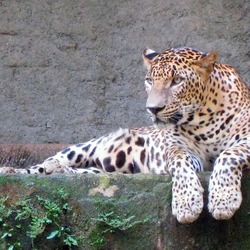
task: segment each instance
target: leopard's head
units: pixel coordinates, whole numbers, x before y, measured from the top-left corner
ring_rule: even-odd
[[[185,117],[187,117],[201,108],[203,104],[205,87],[213,68],[213,66],[217,59],[218,55],[217,51],[205,54],[194,49],[184,48],[167,50],[163,53],[158,53],[150,49],[145,49],[143,53],[143,59],[148,71],[145,80],[145,85],[148,96],[146,106],[148,111],[151,115],[153,122],[157,125],[169,123],[180,124],[185,121]]]

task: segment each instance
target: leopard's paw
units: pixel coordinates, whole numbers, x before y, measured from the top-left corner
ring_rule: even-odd
[[[203,207],[203,193],[204,191],[200,184],[193,187],[182,190],[173,190],[172,208],[172,212],[179,222],[183,224],[188,223],[190,223],[196,220],[199,216],[202,211]]]
[[[49,160],[45,160],[42,164],[34,165],[35,166],[30,166],[27,170],[29,174],[47,175],[49,175],[54,173],[58,174],[61,173],[65,173],[65,167],[61,166],[58,160],[56,159],[50,158]]]
[[[238,210],[241,204],[242,200],[242,194],[240,188],[237,186],[225,186],[227,187],[217,186],[217,188],[214,184],[214,186],[210,187],[208,207],[209,211],[215,219],[220,220],[227,220],[231,218],[234,214],[236,210]]]

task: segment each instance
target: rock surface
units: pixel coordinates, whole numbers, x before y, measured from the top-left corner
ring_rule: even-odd
[[[145,175],[140,174],[134,175],[112,175],[99,175],[67,176],[63,175],[41,176],[24,176],[10,175],[0,176],[0,197],[10,196],[9,205],[13,205],[19,200],[29,199],[37,195],[56,202],[54,195],[56,190],[63,189],[68,195],[67,204],[72,209],[65,217],[64,226],[70,226],[72,233],[78,240],[79,247],[74,249],[84,250],[94,249],[141,250],[145,249],[170,250],[181,250],[185,249],[200,250],[230,250],[235,249],[248,250],[250,243],[250,192],[250,175],[244,175],[242,185],[243,203],[232,219],[227,221],[217,221],[211,217],[206,207],[196,222],[184,226],[178,223],[171,213],[171,181],[169,176]],[[130,223],[130,228],[122,230],[115,228],[112,233],[101,233],[108,228],[98,226],[100,214],[106,215],[105,226],[109,223],[114,226],[118,219],[118,223],[134,216]],[[48,240],[45,234],[33,242],[38,249],[52,249],[68,249],[60,247],[56,239]],[[24,232],[20,231],[19,236],[23,237],[22,243],[27,245],[25,250],[31,250],[31,244]],[[201,175],[202,183],[206,191],[209,173]],[[102,236],[106,243],[98,248],[97,241]],[[109,213],[113,213],[116,222],[108,217]],[[143,223],[131,224],[136,221]],[[206,204],[207,193],[204,198]]]
[[[145,111],[144,72],[141,57],[142,50],[146,47],[161,51],[170,47],[191,46],[206,52],[217,50],[221,53],[220,61],[230,64],[238,69],[244,79],[249,82],[249,27],[250,3],[246,0],[230,0],[206,1],[186,0],[174,1],[128,0],[87,1],[71,0],[17,0],[0,0],[0,104],[2,112],[0,118],[0,141],[6,143],[49,143],[75,143],[105,134],[120,127],[131,127],[151,124]]]

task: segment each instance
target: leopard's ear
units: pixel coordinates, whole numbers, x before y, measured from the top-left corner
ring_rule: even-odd
[[[142,54],[142,55],[144,62],[144,63],[148,70],[149,70],[150,67],[155,58],[159,53],[157,53],[157,52],[147,48],[147,49],[144,50]]]
[[[198,67],[197,68],[198,72],[202,74],[203,76],[207,78],[209,76],[213,69],[215,61],[216,63],[219,55],[220,54],[216,51],[214,51],[208,54],[204,57],[203,58],[193,62],[193,65]]]

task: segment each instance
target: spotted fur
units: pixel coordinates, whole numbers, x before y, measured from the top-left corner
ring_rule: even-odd
[[[143,57],[147,70],[145,85],[148,96],[146,104],[147,110],[151,115],[154,126],[135,129],[122,129],[103,137],[69,147],[46,160],[41,164],[25,169],[1,168],[0,173],[11,173],[47,174],[56,173],[95,173],[106,172],[170,174],[173,180],[172,191],[172,210],[178,221],[182,223],[190,223],[197,219],[203,208],[203,189],[196,173],[205,170],[212,171],[209,187],[209,200],[208,207],[214,218],[219,220],[230,219],[241,204],[242,199],[241,190],[241,179],[243,170],[250,167],[250,94],[249,90],[234,68],[217,62],[218,52],[213,52],[206,54],[190,48],[179,48],[167,50],[161,54],[147,48],[143,53]]]

